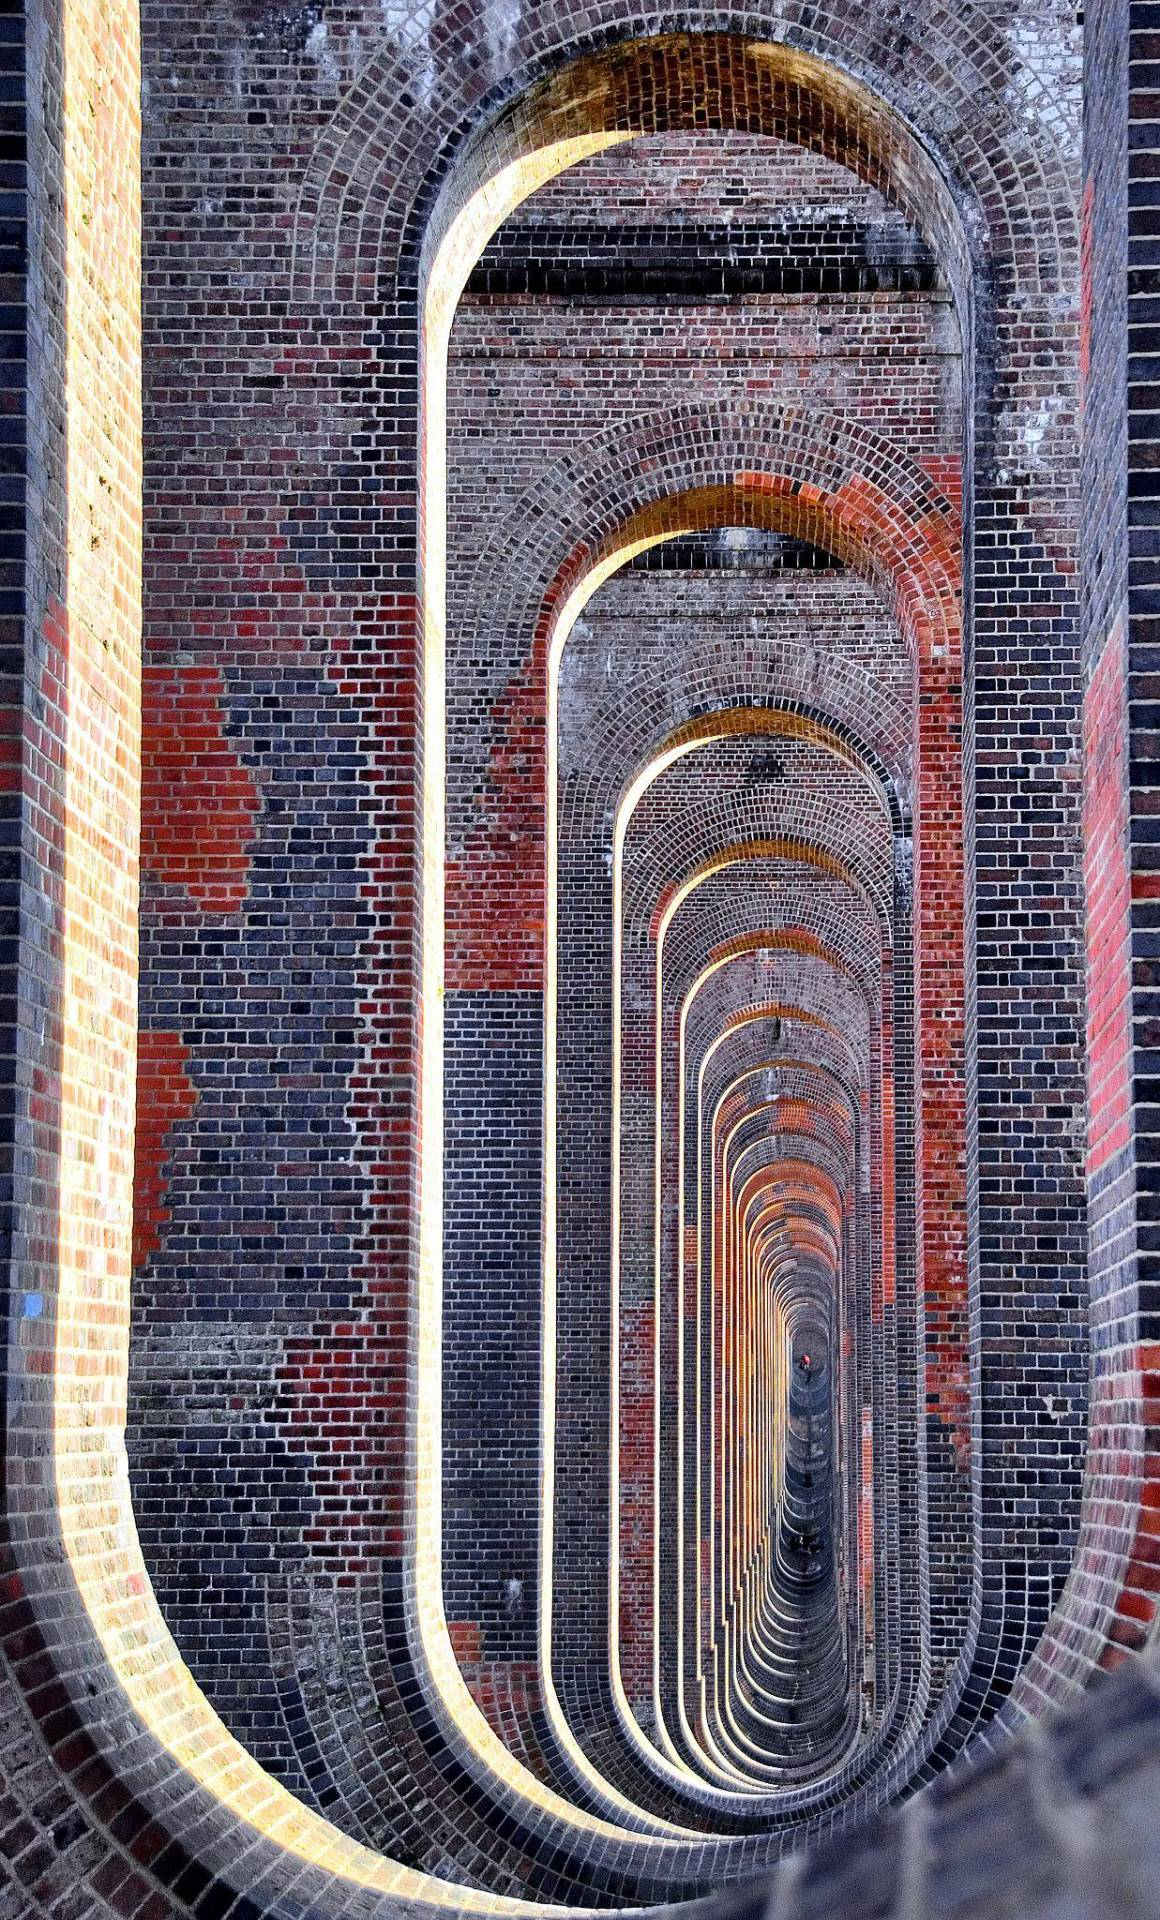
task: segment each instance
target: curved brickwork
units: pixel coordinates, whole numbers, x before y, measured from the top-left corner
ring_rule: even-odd
[[[290,1917],[697,1906],[724,1918],[1148,1913],[1156,1867],[1152,1240],[1152,849],[1152,8],[1099,0],[1083,23],[1052,0],[893,9],[845,0],[645,19],[601,5],[276,8],[66,0],[4,38],[14,77],[6,266],[12,383],[5,601],[9,670],[8,1355],[0,1906],[14,1914]]]
[[[586,490],[586,495],[588,495],[588,499],[592,499],[595,488],[593,488],[592,477],[587,471],[584,475],[584,490]],[[736,503],[732,503],[729,510],[737,516],[743,516],[747,510],[744,506],[738,509]],[[568,1200],[568,1216],[573,1217],[576,1212],[576,1202],[574,1202],[574,1196],[570,1196],[570,1200]],[[697,429],[694,425],[691,429],[691,433],[694,439],[697,434]],[[655,456],[649,463],[649,468],[655,468]],[[511,552],[511,542],[507,547],[507,551]],[[655,482],[649,478],[649,484],[655,484]],[[744,455],[739,455],[739,459],[743,459]],[[768,428],[766,428],[766,432],[768,432]],[[547,568],[543,569],[547,572]]]

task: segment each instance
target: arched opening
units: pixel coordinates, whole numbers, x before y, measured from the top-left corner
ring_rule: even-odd
[[[919,1104],[887,1092],[888,1063],[902,1057],[898,1031],[870,1037],[858,1057],[870,1061],[866,1083],[881,1089],[877,1118],[859,1108],[838,1052],[823,1061],[806,1029],[824,1017],[816,1000],[793,998],[785,988],[799,960],[820,993],[822,982],[848,1012],[837,1039],[848,1041],[856,1023],[856,997],[840,967],[823,956],[827,945],[852,967],[856,956],[831,948],[826,927],[806,926],[795,948],[781,938],[789,929],[778,924],[762,958],[722,953],[719,939],[703,954],[693,945],[661,969],[663,981],[679,982],[690,1029],[708,1008],[714,989],[706,985],[693,1000],[687,998],[706,964],[738,978],[750,969],[752,993],[741,1009],[757,1016],[732,1032],[761,1027],[753,1059],[741,1049],[721,1048],[720,1081],[706,1067],[704,1087],[690,1094],[685,1074],[665,1097],[688,1114],[684,1142],[688,1154],[676,1156],[678,1174],[687,1164],[694,1168],[685,1189],[696,1187],[696,1155],[715,1167],[719,1143],[731,1239],[723,1253],[718,1249],[719,1296],[706,1284],[718,1318],[709,1313],[701,1352],[712,1379],[712,1340],[730,1340],[738,1360],[719,1404],[703,1393],[701,1425],[730,1439],[700,1447],[697,1417],[687,1450],[676,1455],[675,1473],[683,1461],[701,1462],[707,1486],[712,1468],[721,1460],[720,1523],[709,1539],[718,1556],[706,1580],[699,1582],[678,1548],[674,1597],[700,1595],[703,1615],[718,1635],[706,1649],[696,1634],[689,1659],[683,1630],[675,1640],[696,1696],[703,1690],[705,1727],[691,1723],[699,1751],[660,1757],[681,1770],[707,1766],[736,1773],[751,1787],[752,1764],[764,1751],[776,1688],[758,1670],[778,1645],[769,1635],[788,1594],[797,1601],[805,1591],[828,1593],[825,1565],[816,1574],[813,1561],[828,1562],[808,1545],[817,1515],[839,1484],[846,1490],[832,1534],[845,1544],[848,1631],[826,1641],[835,1650],[835,1699],[850,1700],[849,1676],[860,1660],[863,1682],[880,1702],[883,1744],[909,1715],[922,1716],[891,1669],[908,1629],[867,1632],[865,1624],[889,1605],[907,1558],[890,1543],[901,1542],[914,1513],[887,1511],[891,1499],[902,1509],[898,1486],[872,1470],[876,1447],[893,1443],[887,1430],[897,1414],[879,1387],[890,1375],[882,1315],[902,1292],[917,1298],[913,1277],[906,1282],[885,1222],[915,1203],[899,1192],[889,1193],[888,1167],[902,1173],[916,1164],[913,1144],[898,1138],[914,1122]],[[962,296],[966,314],[969,269],[953,203],[939,174],[901,123],[875,101],[867,89],[810,56],[743,42],[681,37],[658,48],[615,50],[580,62],[537,95],[527,120],[516,108],[474,151],[487,184],[480,189],[480,205],[450,189],[445,232],[456,270],[445,283],[433,271],[428,373],[438,377],[443,327],[450,324],[454,282],[506,198],[568,158],[598,149],[654,125],[705,117],[704,89],[724,123],[784,136],[787,125],[809,134],[804,144],[853,161],[857,172],[886,186],[900,205],[922,215],[933,240],[946,239],[945,269]],[[437,1269],[444,1256],[440,1196],[441,1063],[439,971],[442,963],[444,848],[441,784],[435,777],[444,743],[442,635],[438,592],[429,593],[424,719],[426,733],[424,915],[423,1077],[419,1338],[409,1349],[415,1396],[408,1403],[415,1477],[406,1482],[410,1623],[425,1651],[419,1687],[427,1686],[441,1721],[438,1733],[456,1765],[466,1760],[474,1778],[489,1777],[495,1785],[495,1804],[527,1818],[518,1841],[530,1832],[551,1846],[574,1844],[596,1856],[607,1843],[609,1858],[628,1861],[615,1883],[606,1879],[602,1891],[629,1898],[629,1888],[649,1895],[729,1877],[777,1851],[778,1841],[715,1851],[708,1867],[701,1849],[694,1867],[671,1820],[650,1806],[634,1812],[635,1782],[613,1770],[577,1804],[564,1802],[558,1790],[560,1774],[547,1785],[504,1749],[470,1701],[458,1674],[442,1616],[439,1497],[444,1462],[437,1455],[438,1422],[428,1418],[441,1326],[437,1308]],[[113,1631],[100,1607],[109,1599],[117,1611],[116,1630],[142,1642],[122,1666],[141,1723],[175,1763],[168,1777],[178,1794],[199,1782],[198,1809],[227,1807],[247,1832],[271,1843],[251,1870],[276,1881],[290,1855],[316,1869],[312,1892],[334,1875],[391,1897],[397,1894],[470,1906],[474,1895],[390,1865],[281,1793],[222,1731],[152,1611],[145,1570],[138,1565],[126,1486],[117,1478],[110,1507],[125,1563],[110,1569],[107,1538],[97,1543],[100,1570],[113,1584],[100,1602],[91,1583],[86,1595],[103,1633]],[[828,513],[825,550],[865,560],[866,574],[887,584],[884,601],[913,610],[916,647],[931,642],[932,662],[939,644],[930,641],[931,607],[939,605],[939,622],[954,608],[956,589],[944,553],[934,562],[904,510],[898,518],[873,490],[863,495],[835,483],[823,459],[797,477],[798,492],[789,508],[779,486],[787,467],[754,441],[746,458],[726,464],[710,462],[708,475],[684,473],[667,485],[608,494],[595,521],[572,515],[565,523],[589,539],[609,580],[624,558],[622,532],[643,508],[642,553],[668,536],[662,520],[650,519],[660,502],[703,487],[716,489],[718,500],[690,529],[679,518],[670,530],[675,537],[716,539],[723,529],[755,530],[781,539],[805,497],[816,531]],[[833,1079],[835,1091],[820,1105],[815,1098],[802,1102],[809,1109],[810,1129],[801,1116],[762,1136],[767,1117],[734,1089],[749,1072]],[[860,1389],[843,1392],[838,1269],[850,1271],[852,1255],[838,1256],[842,1234],[866,1249],[867,1299],[858,1310],[867,1333],[848,1378]],[[442,452],[435,410],[429,409],[425,444],[426,577],[428,588],[438,579],[442,531]],[[544,646],[562,597],[593,583],[586,555],[568,569],[552,595],[554,575],[531,572],[531,625],[514,618],[510,630],[525,639],[543,613]],[[774,1460],[783,1516],[766,1558],[749,1565],[744,1556],[756,1538],[764,1541],[766,1508],[755,1503],[753,1447],[765,1470]],[[857,1158],[854,1137],[864,1141],[859,1151],[879,1154],[881,1186],[847,1206],[841,1178]],[[719,766],[741,751],[734,737],[726,744],[699,742],[675,767],[689,771],[695,758],[719,752]],[[689,1801],[698,1807],[699,1827],[718,1832],[734,1817],[730,1808],[706,1809],[710,1794]],[[916,1749],[903,1744],[895,1770],[874,1790],[883,1799],[902,1785]],[[718,935],[721,927],[711,923],[709,878],[698,891],[697,939]],[[892,916],[909,882],[903,848],[897,848],[889,899]],[[785,1420],[772,1433],[751,1410],[771,1398],[786,1409]],[[791,852],[788,842],[775,851],[772,835],[750,835],[764,849],[749,864],[783,861]],[[949,1373],[938,1385],[953,1426],[963,1381]],[[719,1101],[744,1098],[728,1125],[742,1131],[713,1133]],[[686,1491],[695,1502],[697,1474],[690,1466],[675,1505],[679,1541]],[[805,1498],[817,1451],[825,1485],[818,1507]],[[999,1502],[1013,1500],[1015,1468],[1009,1458],[998,1479]],[[751,495],[778,503],[768,523],[740,503]],[[938,521],[946,510],[919,482],[913,498]],[[794,1052],[778,1052],[772,1028],[801,1029]],[[804,1812],[802,1792],[795,1787],[778,1797],[791,1818]],[[406,1367],[390,1374],[384,1394],[406,1394]],[[791,854],[800,866],[802,848],[837,858],[815,840],[798,839]],[[723,821],[720,849],[741,844],[735,822]],[[118,1414],[114,1405],[108,1421],[109,1459],[119,1444]],[[923,1215],[919,1234],[932,1249],[938,1239],[929,1211]],[[697,1263],[682,1250],[675,1271],[679,1285]],[[937,919],[917,931],[931,954]],[[891,963],[891,982],[907,976],[896,949]],[[920,1581],[930,1579],[919,1554],[910,1555]],[[841,754],[834,755],[835,778],[850,772]],[[837,1715],[836,1754],[845,1740],[843,1716]],[[925,1649],[916,1647],[910,1670],[919,1674]],[[919,832],[929,813],[915,795]],[[987,1601],[964,1603],[970,1621]],[[792,1269],[784,1264],[786,1233],[794,1254]],[[81,1301],[81,1343],[91,1336]],[[701,1535],[686,1529],[685,1544],[699,1546]],[[658,447],[639,449],[643,460],[656,459]],[[840,1474],[826,1473],[842,1448]],[[688,1070],[701,1072],[707,1045]],[[986,748],[975,769],[991,766]],[[384,1345],[388,1364],[397,1367],[397,1356]],[[811,1127],[825,1134],[820,1144],[811,1141]],[[821,503],[804,492],[811,486],[824,497]],[[776,1193],[765,1172],[776,1167]],[[368,1453],[380,1444],[373,1432],[367,1442]],[[673,920],[675,942],[686,922]],[[696,1605],[685,1606],[685,1618],[696,1618]],[[437,242],[432,249],[436,268],[442,258]],[[808,1350],[809,1370],[796,1371]],[[916,899],[932,900],[920,883]],[[656,1001],[661,1016],[668,1017],[668,1004]],[[935,1722],[932,1748],[944,1729]],[[117,1355],[111,1357],[111,1377],[117,1377]],[[814,1374],[813,1349],[823,1356]],[[1005,1580],[1013,1562],[1001,1560]],[[760,1145],[744,1129],[757,1129]]]
[[[936,889],[920,890],[919,964],[904,989],[939,1003],[942,1025],[926,1023],[930,1085],[927,1140],[941,1139],[943,1178],[925,1201],[924,1258],[918,1286],[939,1304],[930,1329],[934,1402],[950,1433],[958,1432],[956,1466],[961,1484],[947,1489],[942,1565],[935,1573],[935,1587],[944,1576],[954,1528],[959,1528],[959,1583],[964,1555],[969,1561],[971,1491],[966,1446],[969,1417],[964,1220],[961,1184],[956,1195],[956,1158],[961,1162],[964,1106],[961,1084],[961,1024],[956,1037],[948,1012],[961,1005],[961,896],[954,876],[962,870],[961,821],[947,771],[958,759],[961,588],[959,583],[959,532],[953,507],[940,492],[939,482],[912,467],[905,476],[891,469],[893,454],[866,441],[847,454],[834,452],[837,441],[819,430],[815,446],[804,423],[793,420],[747,421],[744,433],[732,428],[722,407],[710,430],[723,443],[701,460],[683,448],[680,421],[653,430],[652,445],[611,444],[607,461],[607,498],[597,466],[581,470],[575,461],[562,481],[559,526],[573,529],[574,551],[560,550],[552,479],[539,474],[509,529],[496,531],[488,539],[493,550],[505,552],[504,588],[509,604],[497,606],[486,561],[476,566],[474,580],[456,590],[456,616],[468,637],[463,642],[471,692],[456,694],[454,664],[443,659],[445,643],[438,612],[427,629],[436,681],[463,714],[473,700],[469,734],[444,737],[442,715],[429,717],[425,751],[448,756],[456,784],[470,786],[472,754],[478,754],[480,669],[492,646],[488,669],[494,688],[507,678],[500,743],[491,746],[487,790],[504,790],[499,829],[490,848],[478,832],[466,843],[453,819],[449,828],[456,864],[448,871],[447,920],[432,903],[425,944],[428,985],[437,994],[435,950],[446,954],[449,1013],[467,1024],[481,1022],[478,996],[460,1015],[459,994],[481,993],[489,968],[494,986],[544,992],[547,1001],[542,1125],[545,1137],[545,1264],[542,1393],[546,1436],[540,1463],[545,1488],[540,1570],[540,1665],[553,1732],[590,1791],[598,1790],[590,1764],[574,1740],[575,1699],[602,1688],[607,1700],[607,1724],[617,1723],[635,1753],[618,1777],[618,1794],[638,1763],[671,1787],[680,1778],[704,1814],[718,1796],[722,1807],[749,1791],[732,1765],[721,1775],[716,1761],[705,1762],[716,1778],[699,1782],[689,1773],[689,1759],[665,1738],[644,1738],[627,1710],[615,1652],[623,1621],[632,1617],[635,1599],[625,1613],[618,1598],[618,1527],[624,1482],[615,1463],[622,1437],[614,1431],[608,1468],[599,1464],[600,1443],[592,1438],[603,1416],[592,1410],[582,1439],[578,1430],[564,1442],[556,1431],[554,1377],[560,1337],[556,1266],[560,1257],[553,1220],[560,1206],[558,1114],[555,1058],[559,909],[553,899],[557,802],[552,756],[556,753],[557,681],[570,630],[597,588],[662,543],[711,534],[715,528],[747,528],[806,543],[860,569],[869,580],[880,583],[913,657],[922,662],[917,781],[926,767],[926,791],[917,796],[916,811],[925,823],[928,871],[940,870],[945,884],[936,902]],[[927,162],[896,126],[887,135],[872,114],[855,139],[818,130],[818,88],[824,83],[815,69],[769,49],[747,50],[742,42],[650,49],[641,68],[650,78],[640,86],[646,106],[634,115],[635,83],[624,78],[639,49],[620,48],[579,65],[567,84],[560,77],[493,128],[464,164],[467,179],[487,182],[459,203],[449,189],[434,233],[446,232],[442,244],[430,243],[428,405],[447,368],[445,336],[460,289],[472,267],[462,252],[463,235],[471,231],[473,252],[498,219],[562,164],[604,150],[639,134],[691,123],[687,101],[711,71],[723,126],[785,134],[853,163],[860,173],[882,184],[889,174],[885,154],[908,153],[892,190],[899,204],[917,205],[915,182]],[[868,1670],[878,1686],[883,1723],[894,1737],[922,1712],[929,1685],[929,1615],[918,1605],[899,1609],[900,1564],[909,1556],[911,1593],[930,1595],[930,1564],[915,1537],[899,1551],[896,1526],[881,1513],[862,1558],[880,1557],[876,1581],[869,1576],[851,1584],[890,1608],[895,1631],[869,1625],[859,1654],[860,1672]],[[907,1122],[899,1123],[893,1109],[894,1008],[890,1008],[889,1119],[878,1097],[865,1119],[874,1133],[879,1171],[872,1199],[867,1195],[859,1231],[868,1257],[872,1249],[879,1277],[866,1287],[877,1294],[876,1306],[867,1293],[867,1342],[879,1341],[876,1361],[867,1344],[859,1361],[867,1383],[889,1372],[882,1343],[896,1341],[895,1167],[882,1179],[884,1151],[891,1160],[912,1150],[898,1144]],[[557,1456],[577,1462],[590,1509],[604,1511],[604,1475],[611,1470],[607,1512],[613,1517],[611,1615],[588,1594],[574,1612],[563,1642],[551,1594],[561,1588],[573,1595],[582,1579],[578,1571],[554,1575],[556,1564],[576,1569],[593,1562],[593,1527],[577,1519],[582,1500],[576,1495],[557,1500]],[[594,1271],[604,1230],[574,1179],[563,1201],[563,1214],[593,1283],[579,1289],[586,1301],[599,1284]],[[938,1683],[966,1644],[972,1611],[969,1589],[960,1588],[955,1626],[944,1609],[935,1634],[940,1641]],[[846,1453],[854,1452],[854,1425],[860,1474],[864,1436],[893,1450],[898,1459],[898,1411],[879,1406],[877,1419],[854,1418],[850,1405]],[[437,1287],[433,1278],[449,1244],[443,1217],[434,1207],[428,1220],[425,1297],[434,1316]],[[438,1479],[434,1389],[417,1418],[418,1445],[427,1451],[425,1487]],[[425,473],[442,479],[442,414],[437,400],[428,415]],[[446,533],[436,507],[437,532],[426,522],[428,582],[437,597]],[[922,198],[927,228],[943,217],[952,224],[951,201],[936,177]],[[909,1612],[911,1641],[904,1662],[912,1676],[901,1692],[893,1664],[901,1612]],[[666,1529],[651,1521],[651,1537],[643,1551],[655,1592],[664,1581],[659,1536]],[[431,850],[446,840],[441,790],[427,819],[428,880]],[[640,1450],[635,1470],[641,1487],[660,1470],[656,1441]],[[623,762],[626,789],[647,791],[646,761]],[[592,941],[598,937],[589,909],[583,937],[575,943],[585,956],[590,997]],[[540,732],[545,727],[543,789],[534,774],[518,789],[528,761],[540,752]],[[469,1666],[478,1660],[475,1617],[463,1618],[460,1644],[469,1649]],[[592,1355],[608,1351],[590,1320],[576,1336]],[[560,1347],[570,1379],[584,1365],[577,1346]],[[888,921],[895,913],[895,855],[887,859]],[[539,928],[546,909],[548,973],[540,973]],[[442,1181],[442,1149],[433,1142],[426,1173]],[[585,1375],[593,1409],[608,1401],[591,1372]],[[672,1538],[683,1528],[683,1494],[674,1494]],[[844,1517],[847,1540],[859,1537],[860,1520],[849,1505]],[[464,1241],[470,1212],[455,1213],[451,1238]],[[458,1693],[458,1683],[437,1650],[441,1684]],[[904,1311],[914,1338],[915,1293],[913,1273]],[[583,488],[588,497],[584,517],[570,519],[572,500]],[[947,270],[963,286],[963,259],[953,248]],[[659,1811],[662,1803],[633,1777],[641,1803]],[[549,820],[543,838],[535,814],[541,791]],[[680,477],[666,492],[652,471],[664,469]],[[439,1098],[437,1071],[425,1080],[425,1099]],[[655,1426],[659,1403],[656,1387],[644,1387]],[[557,1688],[556,1663],[570,1704],[562,1708]],[[541,866],[546,859],[548,890],[541,905]],[[679,1448],[672,1468],[680,1480],[684,1453]],[[683,1580],[673,1586],[684,1618]],[[612,1227],[613,1260],[622,1223]],[[631,476],[635,457],[646,480]],[[897,1488],[897,1474],[877,1475]],[[905,1177],[914,1192],[913,1160]],[[579,1632],[581,1641],[567,1645],[567,1634]],[[913,1521],[916,1502],[903,1500]],[[609,1094],[615,1116],[617,1096],[611,1084]],[[915,1408],[906,1417],[917,1432]],[[915,1073],[913,1053],[903,1069]],[[674,1644],[683,1648],[684,1634],[678,1630]],[[503,260],[501,228],[496,260]],[[689,426],[691,448],[699,426]],[[455,1080],[459,1099],[467,1082]]]

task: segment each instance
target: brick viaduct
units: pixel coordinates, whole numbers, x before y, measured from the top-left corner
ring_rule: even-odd
[[[0,1920],[297,1920],[679,1908],[732,1920],[1117,1920],[1160,1913],[1160,832],[1160,464],[1160,6],[1140,0],[769,0],[654,12],[605,0],[33,0],[0,11],[0,376],[2,1231],[7,1270],[4,1581],[0,1593]]]

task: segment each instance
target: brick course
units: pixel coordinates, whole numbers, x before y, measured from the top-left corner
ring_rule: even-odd
[[[4,1894],[13,1913],[295,1915],[663,1904],[710,1891],[725,1914],[1150,1911],[1155,1799],[1152,1111],[1153,71],[1160,10],[1139,0],[916,8],[846,3],[646,23],[591,4],[537,10],[144,6],[144,194],[136,207],[136,16],[72,1],[13,30],[6,216],[20,222],[25,131],[31,220],[0,232],[11,325],[7,566],[10,876],[8,1524],[3,1598]],[[446,719],[440,618],[439,301],[448,325]],[[140,559],[136,252],[144,240],[145,555]],[[146,611],[138,765],[137,595]]]

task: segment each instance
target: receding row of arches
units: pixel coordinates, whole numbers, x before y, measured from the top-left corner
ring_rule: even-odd
[[[58,1395],[53,1445],[64,1557],[89,1639],[165,1797],[195,1801],[227,1883],[238,1828],[265,1886],[307,1886],[310,1909],[641,1905],[696,1897],[897,1803],[1080,1686],[1107,1656],[1131,1538],[1106,1522],[1089,1436],[1087,1215],[1082,948],[1076,134],[1038,83],[1016,113],[970,7],[916,52],[838,7],[830,24],[672,23],[661,33],[516,29],[502,85],[457,78],[455,42],[418,15],[353,77],[299,179],[284,281],[305,359],[331,328],[371,367],[354,441],[378,461],[367,528],[348,466],[280,522],[320,632],[349,626],[347,653],[251,657],[234,640],[217,663],[236,716],[274,683],[350,728],[361,784],[339,860],[359,871],[359,936],[349,960],[307,915],[285,935],[351,1054],[341,1092],[349,1242],[305,1306],[277,1293],[272,1394],[254,1399],[230,1494],[266,1540],[259,1603],[198,1610],[190,1596],[214,1526],[203,1516],[176,1549],[149,1504],[202,1417],[158,1396],[151,1371],[177,1282],[208,1345],[227,1293],[193,1169],[208,1140],[263,1193],[223,1027],[201,1010],[179,1030],[189,1095],[162,1127],[166,1204],[137,1293],[129,1473],[106,1499],[118,1540],[86,1518],[93,1458],[119,1458],[123,1414]],[[270,928],[267,895],[198,901],[155,848],[141,928],[145,1031],[193,1002],[171,917],[204,969],[203,925]],[[630,174],[663,260],[592,284],[558,263],[597,205],[610,260]],[[273,771],[248,829],[270,872],[309,835],[309,780],[285,797]],[[728,228],[740,164],[751,169],[745,290],[702,288],[711,219]],[[265,1518],[263,1482],[292,1457],[304,1523],[291,1541]],[[804,225],[773,216],[788,180],[836,260],[805,285]],[[338,1168],[278,1189],[280,1210],[334,1206]],[[65,1044],[124,1076],[123,1035],[77,1027]],[[1098,1432],[1112,1434],[1122,1375],[1094,1379]],[[82,1257],[63,1324],[91,1343]]]

